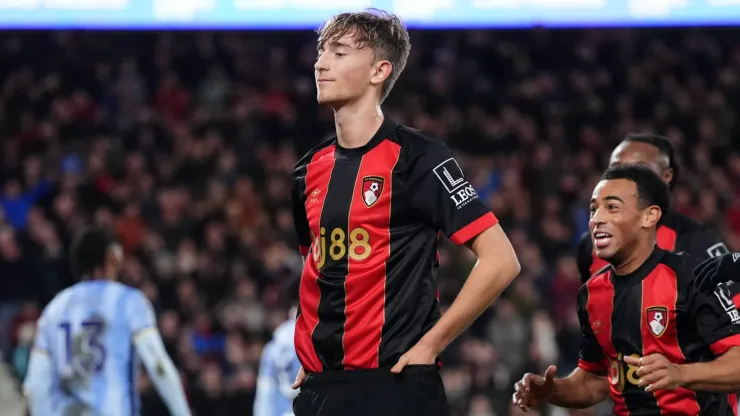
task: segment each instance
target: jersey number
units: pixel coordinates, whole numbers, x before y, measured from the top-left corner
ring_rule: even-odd
[[[610,366],[608,378],[610,382],[618,392],[623,392],[625,385],[625,381],[633,385],[638,385],[639,381],[636,374],[638,367],[624,363],[622,354],[618,354],[617,360],[609,359],[610,363]],[[630,355],[635,358],[640,358],[639,355],[634,354]]]
[[[101,338],[105,324],[103,321],[95,320],[81,322],[81,332],[73,337],[72,325],[68,322],[63,322],[58,325],[63,334],[65,361],[67,368],[78,374],[89,374],[96,373],[102,370],[106,359],[106,350],[104,346],[101,342]]]
[[[334,228],[329,235],[329,240],[328,255],[332,260],[337,261],[344,257],[348,252],[348,257],[353,260],[359,261],[367,259],[371,253],[371,247],[369,243],[369,232],[363,228],[356,228],[350,231],[348,245],[345,231],[340,228]],[[320,236],[313,238],[312,247],[312,255],[318,269],[322,268],[325,263],[327,252],[327,242],[326,229],[321,227],[320,232]]]

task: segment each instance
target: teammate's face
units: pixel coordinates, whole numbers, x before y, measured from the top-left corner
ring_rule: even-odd
[[[667,183],[670,184],[673,178],[673,172],[669,165],[669,161],[667,157],[661,153],[659,149],[647,143],[635,142],[622,142],[613,152],[610,158],[609,167],[630,164],[637,164],[646,166],[652,170]]]
[[[616,265],[629,256],[642,232],[646,231],[655,226],[660,218],[660,208],[653,206],[641,208],[639,201],[637,187],[634,182],[624,179],[604,180],[598,183],[593,193],[590,205],[591,217],[589,224],[592,241],[597,257]]]
[[[315,64],[315,77],[317,88],[317,99],[319,103],[337,108],[349,102],[356,101],[369,94],[379,94],[382,84],[390,73],[391,67],[389,61],[377,60],[374,50],[370,47],[359,48],[351,33],[329,40],[319,47],[317,60]]]

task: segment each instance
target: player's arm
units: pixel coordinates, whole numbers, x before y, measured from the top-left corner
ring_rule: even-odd
[[[274,367],[274,341],[270,341],[264,348],[260,361],[253,412],[254,416],[273,416],[271,410],[278,399],[280,395],[279,389]]]
[[[675,251],[684,251],[688,253],[692,256],[701,259],[714,258],[730,252],[726,246],[713,231],[706,227],[701,227],[692,232],[682,235],[679,241],[680,246]]]
[[[426,333],[420,342],[438,355],[491,304],[519,273],[520,265],[511,243],[488,206],[480,200],[471,184],[467,180],[448,147],[435,143],[425,152],[412,161],[408,186],[412,205],[434,225],[458,245],[467,244],[479,259],[454,302],[433,328]]]
[[[133,291],[127,305],[126,313],[130,331],[134,334],[132,342],[147,371],[155,387],[173,416],[189,416],[190,412],[187,401],[178,372],[167,353],[160,334],[156,326],[156,322],[152,306],[140,291]]]
[[[294,220],[294,224],[298,240],[299,248],[301,254],[304,260],[308,254],[311,243],[311,239],[310,230],[305,207],[306,197],[305,174],[306,170],[300,167],[293,173],[293,180],[291,196],[292,196],[292,207]]]
[[[607,370],[606,359],[591,327],[587,309],[587,293],[585,287],[581,287],[578,298],[577,309],[581,330],[581,343],[578,366],[571,374],[566,377],[555,380],[553,392],[549,402],[555,406],[570,408],[588,408],[605,400],[609,393],[609,383],[606,377]]]
[[[579,272],[581,279],[581,283],[584,284],[588,281],[591,276],[591,267],[593,260],[593,247],[590,235],[587,231],[580,239],[576,249],[576,258]]]
[[[29,409],[31,416],[40,415],[48,415],[52,414],[51,402],[47,399],[51,395],[54,367],[50,352],[47,336],[46,311],[39,320],[37,324],[35,337],[26,377],[23,384],[23,392],[28,402]]]
[[[685,364],[680,366],[680,384],[687,388],[694,390],[732,393],[740,390],[740,315],[736,306],[732,299],[729,288],[723,283],[716,287],[713,296],[697,293],[693,295],[691,307],[693,321],[696,322],[697,330],[703,340],[717,357],[713,361],[700,363]]]

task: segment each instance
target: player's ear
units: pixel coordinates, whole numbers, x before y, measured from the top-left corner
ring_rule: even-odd
[[[370,80],[371,84],[377,86],[383,84],[390,75],[393,68],[391,63],[387,60],[377,60],[372,67],[372,72]]]
[[[674,172],[672,168],[667,168],[663,173],[663,179],[666,183],[670,185],[673,181]]]
[[[657,225],[662,215],[662,211],[660,207],[656,205],[652,205],[645,210],[643,218],[643,228],[650,228]]]

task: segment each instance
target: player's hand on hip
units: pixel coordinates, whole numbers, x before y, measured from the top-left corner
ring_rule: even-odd
[[[513,403],[523,411],[528,412],[529,408],[539,406],[547,402],[552,394],[554,389],[554,378],[557,370],[556,366],[549,366],[543,376],[530,373],[526,373],[521,380],[514,384],[515,391],[512,397]]]
[[[431,348],[417,342],[417,344],[401,356],[396,364],[391,370],[392,373],[400,374],[407,365],[428,365],[436,363],[437,353]]]
[[[645,389],[648,392],[653,392],[662,389],[674,390],[681,387],[683,383],[683,376],[681,366],[671,362],[664,356],[660,354],[654,354],[637,358],[629,356],[623,358],[628,365],[638,367],[635,374],[639,381],[638,386]]]
[[[693,271],[695,277],[694,284],[700,291],[707,292],[713,291],[718,284],[733,280],[740,279],[740,253],[728,253],[717,257],[708,259],[699,264]]]
[[[293,389],[298,389],[303,383],[306,375],[303,367],[301,366],[294,382],[292,386]]]

